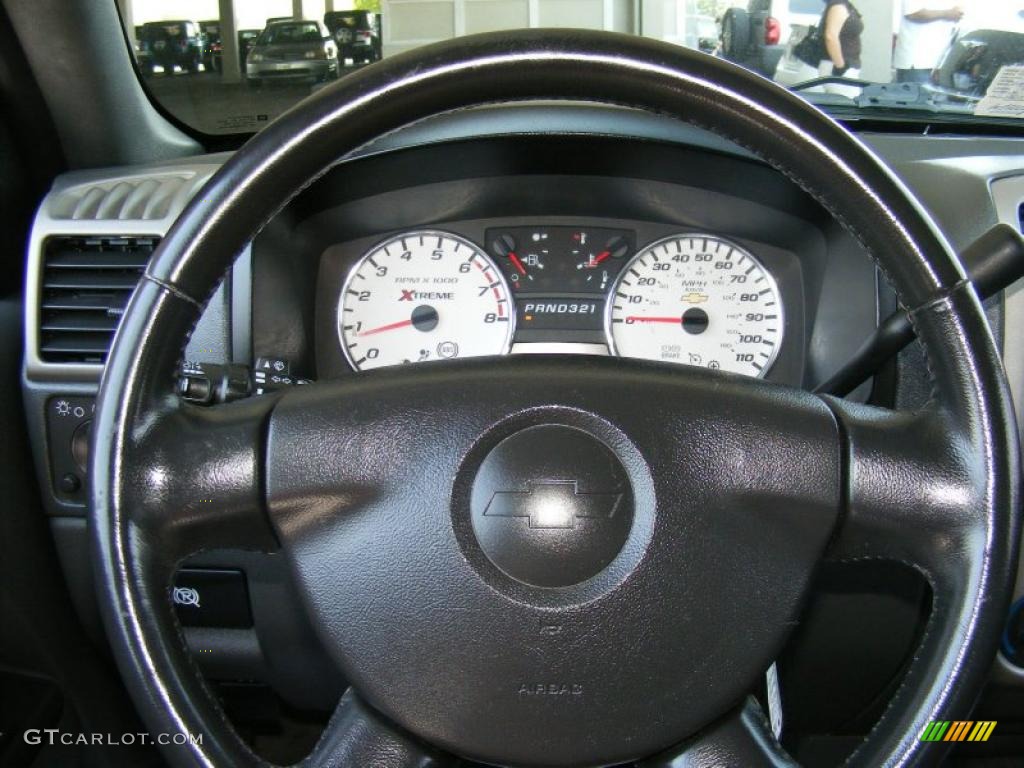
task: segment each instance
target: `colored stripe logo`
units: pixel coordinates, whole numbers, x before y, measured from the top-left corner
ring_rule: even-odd
[[[920,741],[933,742],[943,741],[952,742],[984,742],[988,740],[997,725],[997,721],[932,721],[925,728],[920,737]]]

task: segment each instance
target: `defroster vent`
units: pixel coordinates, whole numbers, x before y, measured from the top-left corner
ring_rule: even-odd
[[[159,240],[155,237],[52,237],[45,242],[40,313],[39,353],[42,360],[52,363],[104,363],[124,310]]]

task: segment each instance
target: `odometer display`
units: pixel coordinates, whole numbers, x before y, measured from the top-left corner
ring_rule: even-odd
[[[778,354],[783,337],[783,306],[774,279],[761,263],[745,249],[729,241],[710,235],[684,234],[663,239],[641,250],[622,272],[612,291],[606,316],[606,330],[611,351],[621,356],[706,367],[752,376],[765,376]]]
[[[363,370],[390,365],[445,359],[506,354],[510,348],[515,319],[506,282],[500,271],[480,248],[460,237],[443,232],[419,231],[396,235],[372,249],[357,262],[344,285],[338,308],[338,331],[343,350],[353,368]]]

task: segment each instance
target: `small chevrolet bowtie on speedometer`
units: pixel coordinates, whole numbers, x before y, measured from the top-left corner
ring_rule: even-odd
[[[609,345],[613,353],[623,356],[699,366],[753,376],[765,376],[775,359],[783,338],[783,308],[775,282],[762,264],[743,248],[715,236],[686,234],[663,239],[641,250],[622,272],[612,292],[606,316]]]
[[[374,248],[359,260],[346,281],[338,307],[338,332],[344,352],[351,365],[358,370],[412,362],[505,354],[509,351],[516,314],[510,308],[508,287],[501,273],[483,251],[465,239],[443,232],[423,231],[400,234]]]

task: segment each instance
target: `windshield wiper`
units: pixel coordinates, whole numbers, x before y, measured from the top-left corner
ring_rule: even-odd
[[[980,98],[959,93],[929,84],[899,83],[873,84],[863,89],[858,97],[852,101],[860,108],[880,108],[925,111],[936,113],[954,112],[968,114],[973,114],[974,109]]]
[[[835,107],[848,106],[855,107],[859,110],[883,110],[897,112],[928,112],[933,114],[952,113],[971,115],[980,97],[967,95],[929,84],[903,83],[888,83],[882,84],[851,78],[831,76],[816,78],[791,86],[790,90],[797,93],[818,105]],[[831,84],[849,86],[861,89],[854,98],[842,94],[813,92],[808,89]]]
[[[789,90],[793,92],[800,92],[815,87],[834,84],[859,87],[863,90],[875,84],[865,80],[849,78],[844,76],[823,76],[804,81],[790,86]]]

